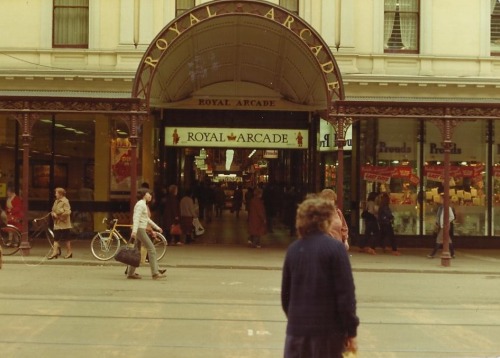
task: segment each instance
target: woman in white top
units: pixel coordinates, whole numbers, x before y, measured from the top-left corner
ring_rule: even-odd
[[[155,247],[151,240],[147,234],[146,229],[149,225],[154,229],[161,233],[162,229],[152,220],[150,218],[149,212],[147,204],[152,199],[152,195],[150,194],[149,190],[145,188],[138,189],[137,197],[138,201],[134,207],[132,231],[131,236],[135,243],[138,241],[146,248],[148,252],[149,262],[153,279],[157,279],[166,278],[165,274],[166,270],[159,270],[157,260]],[[143,278],[134,272],[136,268],[132,266],[128,266],[127,272],[128,274],[127,279],[138,279]]]

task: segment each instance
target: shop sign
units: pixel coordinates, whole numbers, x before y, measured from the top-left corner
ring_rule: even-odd
[[[277,159],[278,157],[278,150],[265,150],[263,156],[263,158],[270,159]]]
[[[276,129],[242,128],[210,128],[188,127],[165,127],[165,146],[193,147],[213,147],[236,148],[268,148],[291,149],[301,149],[306,150],[308,147],[308,129]]]
[[[444,154],[444,147],[437,145],[439,144],[433,143],[429,143],[429,152],[431,155],[434,154]],[[450,154],[462,154],[462,148],[459,147],[458,148],[456,143],[453,143],[450,149]]]
[[[319,151],[337,151],[338,147],[334,144],[337,137],[333,127],[330,123],[323,119],[321,119],[320,122],[319,145]],[[349,126],[346,132],[345,139],[346,141],[343,149],[348,151],[352,150],[352,126]]]
[[[485,170],[485,166],[481,164],[482,165],[468,166],[450,166],[449,173],[449,177],[454,179],[463,178],[467,178],[478,179],[482,178],[482,174]],[[444,166],[424,166],[424,174],[428,181],[429,180],[444,183]]]
[[[277,105],[277,101],[269,99],[248,98],[242,99],[231,99],[227,98],[223,99],[203,98],[199,98],[196,105],[203,107],[207,107],[224,108],[228,107],[233,108],[255,108],[255,107],[271,109]]]
[[[414,174],[412,168],[408,166],[396,166],[392,167],[384,166],[374,166],[368,165],[366,166],[362,166],[361,169],[362,178],[367,181],[380,183],[389,184],[392,178],[406,179],[410,184],[414,185],[418,185],[419,181],[419,177]]]

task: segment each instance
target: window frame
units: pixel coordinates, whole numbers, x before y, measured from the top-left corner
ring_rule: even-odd
[[[386,4],[385,0],[384,1],[384,17],[383,15],[384,23],[384,28],[385,26],[386,14],[389,13],[395,13],[395,18],[397,17],[399,20],[400,13],[406,13],[415,14],[416,16],[417,31],[416,32],[416,49],[387,48],[383,43],[384,53],[410,54],[416,54],[420,53],[420,46],[421,24],[421,0],[415,0],[417,3],[417,11],[400,11],[397,7],[395,11],[386,11]],[[394,31],[394,24],[391,36],[392,38]],[[384,32],[383,37],[385,42],[385,27]],[[401,38],[401,30],[399,35]],[[396,4],[399,8],[399,3]]]
[[[186,8],[184,8],[180,7],[180,3],[182,0],[175,0],[175,16],[178,17],[184,13],[190,10],[194,7],[196,6],[196,0],[191,0],[192,4],[190,7]],[[184,0],[185,1],[187,0]]]
[[[87,0],[87,5],[56,5],[57,0],[53,0],[52,3],[52,48],[80,48],[87,49],[89,48],[90,30],[90,2],[91,1]],[[61,8],[71,8],[86,9],[87,13],[87,38],[85,44],[56,44],[56,15],[57,9]]]
[[[299,5],[300,0],[293,0],[296,4],[296,11],[294,10],[290,10],[285,2],[286,1],[292,1],[290,0],[279,0],[279,5],[284,8],[288,10],[290,12],[298,16],[299,14]]]
[[[498,29],[498,39],[500,43],[500,3],[497,1],[494,8],[491,12],[490,23],[490,55],[493,56],[500,56],[500,44],[499,42],[499,47],[497,50],[493,50],[492,47],[493,43],[492,36],[493,38],[492,34],[494,23]],[[496,22],[494,22],[494,19],[496,19]]]

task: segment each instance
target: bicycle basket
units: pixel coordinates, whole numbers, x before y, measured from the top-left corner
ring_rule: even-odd
[[[51,222],[51,218],[50,215],[46,215],[43,217],[37,218],[33,220],[32,225],[33,229],[38,231],[47,230],[50,226]]]

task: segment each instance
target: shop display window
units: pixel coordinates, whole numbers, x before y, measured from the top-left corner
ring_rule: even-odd
[[[496,120],[493,125],[495,134],[493,140],[492,156],[493,164],[492,170],[493,172],[490,176],[492,179],[492,188],[493,192],[492,199],[492,231],[494,236],[500,236],[500,121]]]
[[[394,216],[393,227],[396,235],[416,235],[418,231],[419,215],[417,195],[419,183],[418,162],[418,150],[419,146],[417,141],[419,130],[419,120],[405,122],[405,126],[400,126],[400,119],[379,119],[377,123],[362,123],[361,154],[364,165],[360,169],[363,182],[362,189],[362,197],[366,198],[371,191],[382,192],[388,192],[391,200],[390,206]],[[360,210],[364,207],[362,202]],[[397,132],[393,128],[398,128]]]
[[[482,236],[487,234],[487,204],[486,165],[487,149],[486,140],[479,142],[470,138],[486,138],[486,122],[467,122],[459,124],[455,127],[452,138],[452,147],[450,153],[450,169],[449,188],[450,204],[455,212],[454,231],[456,236]],[[436,220],[436,214],[441,200],[440,195],[443,191],[444,183],[444,154],[441,134],[435,123],[426,122],[426,140],[424,144],[424,233],[429,234],[433,231]]]

